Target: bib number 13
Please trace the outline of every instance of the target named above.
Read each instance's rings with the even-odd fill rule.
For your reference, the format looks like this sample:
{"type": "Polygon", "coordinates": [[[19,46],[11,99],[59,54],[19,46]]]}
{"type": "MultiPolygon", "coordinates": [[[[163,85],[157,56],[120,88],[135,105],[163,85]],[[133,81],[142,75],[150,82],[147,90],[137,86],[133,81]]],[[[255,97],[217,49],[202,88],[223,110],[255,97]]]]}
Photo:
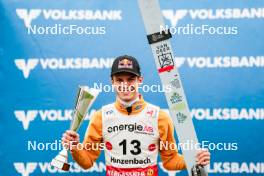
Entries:
{"type": "MultiPolygon", "coordinates": [[[[140,145],[141,145],[140,141],[136,140],[133,140],[130,142],[131,146],[132,144],[134,148],[131,150],[130,151],[131,154],[136,155],[140,154],[141,152],[141,150],[140,145]]],[[[119,143],[119,147],[120,145],[123,149],[123,155],[126,155],[127,153],[127,140],[125,139],[119,143]]]]}

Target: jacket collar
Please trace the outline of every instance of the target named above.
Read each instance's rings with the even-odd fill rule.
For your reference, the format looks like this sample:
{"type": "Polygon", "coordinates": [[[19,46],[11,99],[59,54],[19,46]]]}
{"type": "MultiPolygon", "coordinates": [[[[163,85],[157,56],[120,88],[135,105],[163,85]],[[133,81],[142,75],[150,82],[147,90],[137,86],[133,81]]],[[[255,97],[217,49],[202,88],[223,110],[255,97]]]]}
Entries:
{"type": "MultiPolygon", "coordinates": [[[[140,112],[145,108],[146,104],[146,102],[144,100],[142,95],[139,95],[139,96],[136,101],[131,103],[132,105],[131,104],[132,109],[131,113],[129,115],[131,115],[136,114],[140,112]]],[[[118,111],[124,114],[128,115],[128,114],[127,110],[128,104],[125,103],[125,104],[121,102],[117,97],[116,99],[115,106],[118,111]]]]}

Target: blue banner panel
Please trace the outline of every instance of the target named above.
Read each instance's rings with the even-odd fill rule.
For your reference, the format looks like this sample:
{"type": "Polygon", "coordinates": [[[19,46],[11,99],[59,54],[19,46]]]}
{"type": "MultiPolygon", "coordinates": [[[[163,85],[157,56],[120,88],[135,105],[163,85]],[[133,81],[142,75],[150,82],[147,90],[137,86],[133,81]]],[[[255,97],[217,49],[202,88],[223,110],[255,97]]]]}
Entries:
{"type": "MultiPolygon", "coordinates": [[[[146,101],[159,106],[167,112],[168,108],[163,90],[147,39],[143,23],[136,0],[118,0],[112,1],[84,0],[72,1],[66,0],[56,1],[48,0],[44,1],[36,0],[1,0],[0,5],[0,116],[0,129],[2,140],[0,147],[0,175],[6,176],[13,175],[29,176],[40,175],[105,175],[104,153],[102,153],[91,169],[87,170],[82,169],[70,158],[72,165],[70,172],[63,172],[50,166],[51,161],[61,149],[61,134],[69,128],[74,101],[78,85],[100,88],[102,91],[89,111],[87,117],[78,132],[83,139],[90,118],[93,113],[104,105],[115,101],[115,94],[111,89],[111,82],[110,71],[113,61],[117,56],[127,54],[136,57],[139,61],[144,79],[144,85],[140,91],[146,101]]],[[[172,44],[175,55],[174,61],[180,72],[184,88],[199,141],[211,152],[211,162],[208,168],[209,175],[223,176],[242,175],[264,175],[264,164],[262,150],[264,146],[263,136],[264,132],[264,33],[264,1],[198,1],[160,0],[160,5],[166,25],[160,29],[170,29],[172,36],[172,44]]],[[[161,160],[159,160],[159,175],[186,175],[187,171],[167,171],[162,166],[161,160]]],[[[177,141],[176,128],[175,136],[177,141]]]]}

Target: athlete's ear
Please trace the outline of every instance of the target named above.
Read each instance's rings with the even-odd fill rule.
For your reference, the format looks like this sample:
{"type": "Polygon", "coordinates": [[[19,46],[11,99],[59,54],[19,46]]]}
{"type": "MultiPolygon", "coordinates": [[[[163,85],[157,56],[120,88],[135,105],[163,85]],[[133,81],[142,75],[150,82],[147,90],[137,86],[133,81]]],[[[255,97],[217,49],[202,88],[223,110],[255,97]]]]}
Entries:
{"type": "Polygon", "coordinates": [[[143,76],[139,76],[138,79],[139,83],[143,83],[143,76]]]}
{"type": "Polygon", "coordinates": [[[111,76],[111,83],[114,84],[114,76],[115,75],[111,76]]]}

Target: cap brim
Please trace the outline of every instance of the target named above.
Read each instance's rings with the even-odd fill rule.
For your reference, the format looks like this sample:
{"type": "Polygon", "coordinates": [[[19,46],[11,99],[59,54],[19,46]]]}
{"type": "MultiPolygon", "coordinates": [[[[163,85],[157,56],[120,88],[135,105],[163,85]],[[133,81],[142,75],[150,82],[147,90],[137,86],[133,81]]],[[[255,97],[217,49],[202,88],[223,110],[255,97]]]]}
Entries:
{"type": "Polygon", "coordinates": [[[133,74],[137,76],[141,76],[141,75],[131,70],[118,70],[118,71],[111,73],[111,77],[112,76],[118,73],[129,73],[133,74]]]}

